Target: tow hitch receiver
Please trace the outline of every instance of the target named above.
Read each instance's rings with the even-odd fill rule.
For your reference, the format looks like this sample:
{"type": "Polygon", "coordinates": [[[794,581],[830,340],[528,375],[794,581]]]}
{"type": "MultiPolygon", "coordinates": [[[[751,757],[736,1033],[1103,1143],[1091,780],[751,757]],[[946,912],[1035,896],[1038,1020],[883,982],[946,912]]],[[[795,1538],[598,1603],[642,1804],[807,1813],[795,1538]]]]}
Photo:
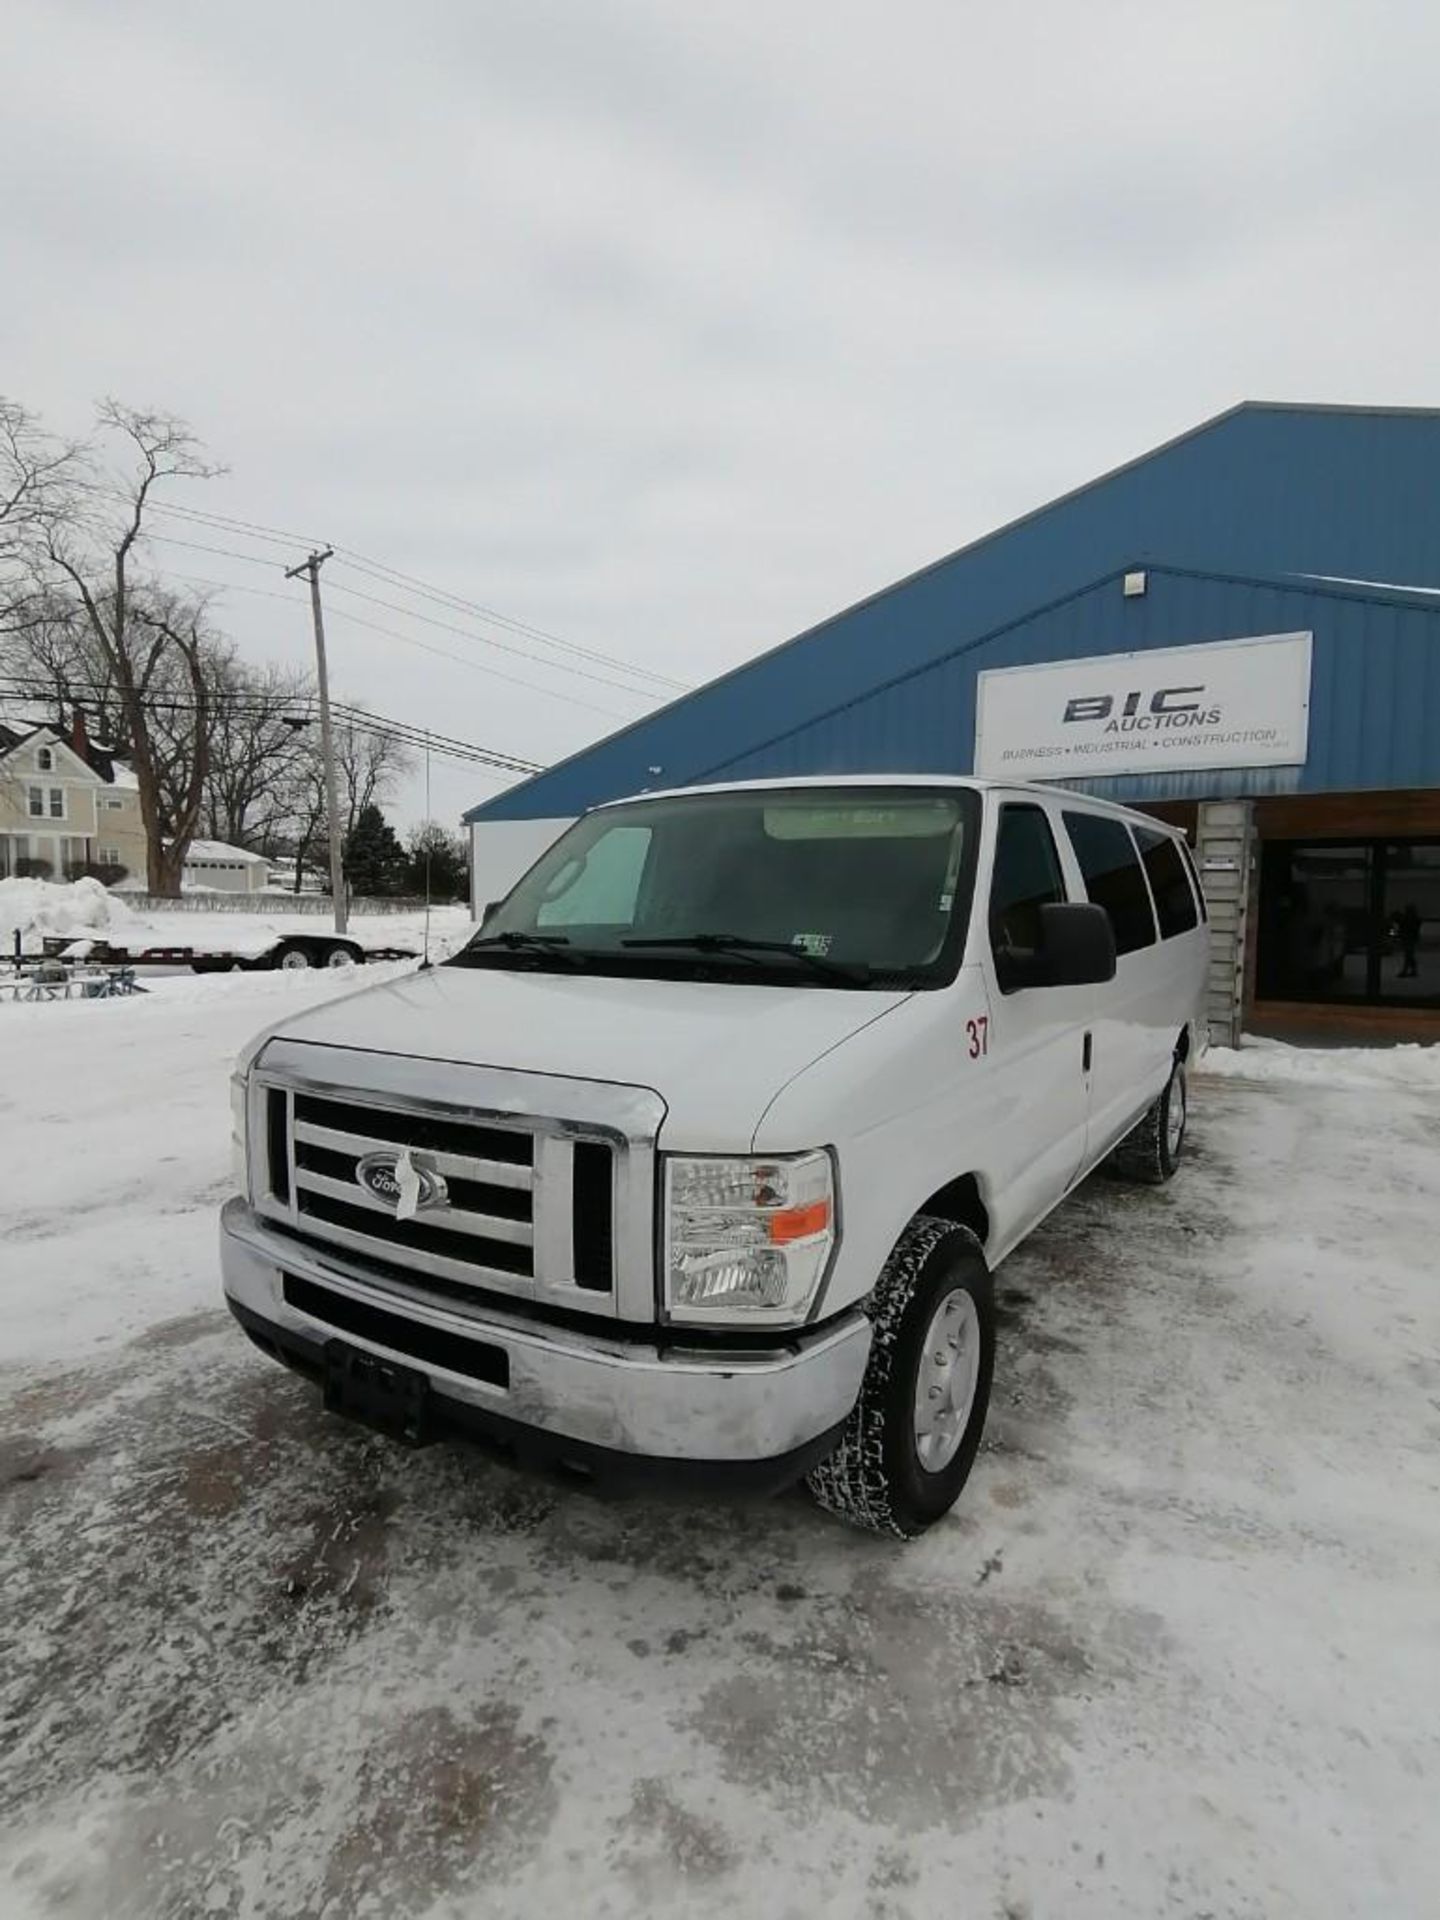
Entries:
{"type": "Polygon", "coordinates": [[[324,1403],[326,1410],[360,1423],[411,1448],[425,1445],[435,1438],[431,1416],[429,1382],[423,1373],[332,1339],[325,1347],[324,1403]]]}

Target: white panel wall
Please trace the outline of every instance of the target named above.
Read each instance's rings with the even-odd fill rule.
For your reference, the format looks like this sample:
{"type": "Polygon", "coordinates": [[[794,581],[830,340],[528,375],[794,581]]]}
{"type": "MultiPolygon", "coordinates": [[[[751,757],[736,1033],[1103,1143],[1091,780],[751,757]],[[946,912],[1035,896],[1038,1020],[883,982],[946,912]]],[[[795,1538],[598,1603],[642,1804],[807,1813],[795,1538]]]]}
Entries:
{"type": "Polygon", "coordinates": [[[569,817],[534,820],[477,822],[471,826],[471,909],[477,921],[486,905],[503,897],[530,866],[574,821],[569,817]]]}

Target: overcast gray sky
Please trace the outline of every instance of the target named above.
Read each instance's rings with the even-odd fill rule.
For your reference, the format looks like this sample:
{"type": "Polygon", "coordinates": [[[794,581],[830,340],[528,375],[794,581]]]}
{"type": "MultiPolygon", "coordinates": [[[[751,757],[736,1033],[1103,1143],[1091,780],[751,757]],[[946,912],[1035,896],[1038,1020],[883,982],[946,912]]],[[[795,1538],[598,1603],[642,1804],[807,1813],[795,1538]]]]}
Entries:
{"type": "MultiPolygon", "coordinates": [[[[587,647],[696,683],[1048,497],[1244,397],[1440,404],[1437,114],[1440,6],[1205,0],[1205,5],[735,0],[704,8],[656,0],[344,0],[344,4],[5,0],[0,158],[0,388],[74,430],[103,392],[183,413],[232,471],[176,499],[332,541],[587,647]]],[[[378,711],[547,761],[648,709],[643,696],[581,678],[552,651],[467,615],[408,600],[461,635],[346,597],[342,584],[406,600],[338,568],[327,574],[335,682],[378,711]],[[354,624],[349,611],[460,658],[453,661],[354,624]],[[535,658],[488,649],[484,633],[535,658]]],[[[250,655],[305,661],[310,643],[304,606],[235,590],[216,613],[250,655]]],[[[273,593],[287,549],[221,537],[251,559],[159,548],[176,570],[273,593]]],[[[435,768],[434,811],[447,818],[497,789],[470,770],[435,768]]]]}

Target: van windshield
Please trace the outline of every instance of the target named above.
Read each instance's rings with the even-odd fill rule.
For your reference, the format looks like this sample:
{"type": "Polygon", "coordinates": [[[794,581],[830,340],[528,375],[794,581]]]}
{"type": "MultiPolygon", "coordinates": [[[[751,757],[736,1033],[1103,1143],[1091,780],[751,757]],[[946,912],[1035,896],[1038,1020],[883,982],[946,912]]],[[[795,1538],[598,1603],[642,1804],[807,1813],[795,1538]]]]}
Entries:
{"type": "Polygon", "coordinates": [[[908,787],[731,791],[628,803],[596,811],[573,826],[520,881],[451,964],[592,971],[850,988],[939,985],[955,975],[967,917],[979,815],[974,792],[908,787]]]}

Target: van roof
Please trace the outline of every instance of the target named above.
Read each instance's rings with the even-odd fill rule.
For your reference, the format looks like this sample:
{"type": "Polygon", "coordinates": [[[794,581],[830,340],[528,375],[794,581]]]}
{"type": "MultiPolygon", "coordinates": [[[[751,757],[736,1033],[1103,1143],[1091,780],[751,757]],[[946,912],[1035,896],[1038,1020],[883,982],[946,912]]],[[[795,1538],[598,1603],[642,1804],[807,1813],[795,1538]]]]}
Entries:
{"type": "Polygon", "coordinates": [[[1061,798],[1067,803],[1121,817],[1144,820],[1146,824],[1172,832],[1180,831],[1137,809],[1078,790],[1047,783],[1000,780],[950,774],[874,773],[798,776],[703,784],[645,791],[608,800],[595,810],[681,797],[740,792],[776,792],[800,789],[875,788],[957,789],[1061,798]]]}

